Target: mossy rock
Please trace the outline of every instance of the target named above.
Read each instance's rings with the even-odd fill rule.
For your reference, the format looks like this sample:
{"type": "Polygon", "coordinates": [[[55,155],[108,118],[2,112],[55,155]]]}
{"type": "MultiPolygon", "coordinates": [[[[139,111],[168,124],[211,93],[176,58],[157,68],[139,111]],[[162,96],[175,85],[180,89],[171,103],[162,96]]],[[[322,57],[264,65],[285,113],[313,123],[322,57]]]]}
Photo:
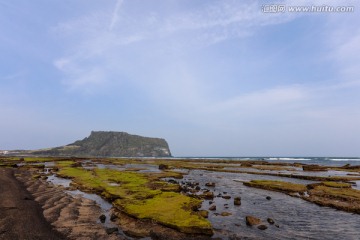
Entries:
{"type": "MultiPolygon", "coordinates": [[[[82,190],[100,193],[103,197],[112,201],[115,206],[126,213],[137,218],[153,220],[161,224],[178,230],[185,233],[207,234],[209,235],[213,234],[210,222],[195,212],[194,209],[198,209],[201,204],[201,200],[195,199],[176,192],[170,192],[178,189],[178,185],[168,183],[159,181],[160,178],[169,175],[173,177],[179,175],[174,173],[150,174],[144,174],[136,172],[120,171],[109,169],[102,169],[86,170],[82,168],[70,167],[62,167],[58,174],[63,177],[71,178],[82,190]],[[110,183],[117,183],[116,187],[110,183]]],[[[66,163],[67,166],[71,166],[71,163],[66,163]]]]}
{"type": "Polygon", "coordinates": [[[292,183],[280,181],[266,180],[253,180],[249,182],[244,182],[243,184],[247,186],[259,188],[269,190],[278,191],[288,193],[298,193],[296,192],[302,193],[306,191],[307,189],[305,185],[292,183]]]}
{"type": "Polygon", "coordinates": [[[309,197],[304,199],[317,204],[321,206],[326,206],[330,207],[349,212],[360,214],[360,191],[355,189],[349,188],[344,188],[328,187],[321,185],[323,186],[318,186],[313,189],[309,191],[309,197]]]}
{"type": "Polygon", "coordinates": [[[350,183],[338,182],[322,182],[322,186],[323,185],[327,187],[338,188],[351,188],[351,184],[350,183]]]}
{"type": "Polygon", "coordinates": [[[304,172],[305,171],[327,171],[327,167],[313,164],[309,165],[303,165],[302,167],[304,172]]]}
{"type": "Polygon", "coordinates": [[[33,164],[29,165],[28,164],[21,166],[21,168],[30,169],[44,169],[45,167],[45,165],[43,164],[37,164],[31,165],[33,164]]]}
{"type": "Polygon", "coordinates": [[[233,214],[229,212],[221,212],[221,214],[219,215],[226,217],[224,216],[229,216],[233,214]]]}
{"type": "Polygon", "coordinates": [[[201,210],[199,211],[198,212],[198,213],[201,217],[208,218],[209,212],[206,210],[201,210]]]}
{"type": "Polygon", "coordinates": [[[360,203],[360,191],[356,189],[348,188],[338,188],[322,186],[319,186],[314,189],[310,191],[310,194],[327,198],[336,199],[344,201],[355,201],[360,203]]]}
{"type": "Polygon", "coordinates": [[[60,161],[56,162],[56,165],[61,168],[68,167],[74,166],[72,165],[75,164],[75,161],[70,160],[66,160],[64,161],[60,161]]]}
{"type": "Polygon", "coordinates": [[[253,216],[247,216],[245,217],[246,223],[248,226],[252,226],[257,225],[261,223],[261,219],[258,218],[253,216]]]}
{"type": "Polygon", "coordinates": [[[178,193],[170,192],[164,192],[152,198],[141,201],[131,201],[126,202],[119,200],[115,201],[115,205],[120,207],[128,214],[141,219],[152,219],[163,225],[179,230],[181,232],[195,234],[203,234],[212,235],[213,233],[210,222],[192,211],[193,207],[201,204],[201,201],[196,199],[185,196],[178,193]]]}

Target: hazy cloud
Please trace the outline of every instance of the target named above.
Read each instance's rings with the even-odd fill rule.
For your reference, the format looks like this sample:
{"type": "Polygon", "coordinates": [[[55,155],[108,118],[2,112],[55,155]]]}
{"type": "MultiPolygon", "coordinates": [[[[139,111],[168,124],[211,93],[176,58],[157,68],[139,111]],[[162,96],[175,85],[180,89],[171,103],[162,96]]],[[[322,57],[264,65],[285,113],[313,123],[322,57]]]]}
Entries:
{"type": "Polygon", "coordinates": [[[109,68],[109,66],[121,65],[125,58],[132,58],[135,56],[125,55],[123,51],[128,45],[140,42],[148,49],[134,50],[134,55],[147,53],[142,53],[138,51],[147,51],[151,54],[155,49],[163,47],[175,53],[177,51],[188,52],[195,48],[203,47],[233,38],[241,38],[251,35],[256,28],[289,21],[289,17],[277,15],[268,15],[261,13],[259,3],[246,4],[235,1],[221,1],[203,8],[172,14],[165,12],[140,12],[136,15],[127,15],[124,1],[118,1],[111,15],[111,9],[103,9],[58,25],[54,30],[57,35],[64,36],[65,41],[72,41],[66,51],[69,55],[60,57],[53,62],[55,66],[64,73],[64,83],[71,88],[81,90],[87,83],[91,89],[93,84],[106,83],[103,79],[96,80],[95,77],[103,78],[104,74],[98,74],[87,81],[88,74],[96,63],[97,72],[106,71],[119,72],[121,68],[109,68]],[[107,25],[109,21],[109,14],[111,18],[110,25],[107,25]],[[121,22],[118,21],[121,16],[121,22]],[[120,10],[123,6],[125,9],[120,10]]]}
{"type": "Polygon", "coordinates": [[[122,3],[123,5],[123,0],[117,0],[115,8],[113,12],[111,22],[109,26],[109,29],[110,31],[113,30],[114,26],[117,22],[119,18],[119,13],[122,3]]]}

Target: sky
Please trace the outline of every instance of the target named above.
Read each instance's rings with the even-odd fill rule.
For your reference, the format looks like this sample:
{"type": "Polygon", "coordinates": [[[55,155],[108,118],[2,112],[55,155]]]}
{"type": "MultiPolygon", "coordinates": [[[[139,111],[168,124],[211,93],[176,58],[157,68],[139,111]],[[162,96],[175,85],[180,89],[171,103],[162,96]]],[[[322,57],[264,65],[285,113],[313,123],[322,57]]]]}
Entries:
{"type": "Polygon", "coordinates": [[[91,131],[123,131],[133,134],[166,139],[174,156],[335,156],[360,157],[360,24],[360,2],[355,0],[280,0],[274,1],[238,0],[34,0],[0,0],[0,150],[35,149],[65,145],[88,136],[91,131]],[[354,6],[354,12],[289,12],[289,6],[354,6]],[[281,4],[286,7],[285,12],[271,13],[263,11],[264,5],[281,4]]]}

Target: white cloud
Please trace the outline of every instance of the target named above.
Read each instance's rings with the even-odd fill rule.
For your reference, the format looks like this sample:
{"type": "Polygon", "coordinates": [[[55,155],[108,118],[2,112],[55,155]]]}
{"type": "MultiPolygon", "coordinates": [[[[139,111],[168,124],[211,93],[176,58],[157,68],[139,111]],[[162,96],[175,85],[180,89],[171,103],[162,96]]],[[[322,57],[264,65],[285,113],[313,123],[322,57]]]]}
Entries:
{"type": "Polygon", "coordinates": [[[349,13],[329,13],[325,15],[326,17],[327,23],[324,27],[324,44],[328,49],[328,59],[330,59],[339,74],[338,80],[340,80],[338,85],[335,87],[340,87],[344,88],[348,87],[359,86],[360,84],[360,32],[357,25],[352,23],[360,21],[360,15],[356,13],[360,9],[360,5],[359,1],[331,1],[327,2],[327,5],[336,6],[352,6],[355,8],[355,12],[349,13]]]}
{"type": "MultiPolygon", "coordinates": [[[[65,54],[54,60],[54,66],[64,73],[64,83],[72,89],[82,90],[82,87],[96,89],[100,83],[106,84],[111,80],[97,79],[107,76],[99,73],[108,72],[115,75],[121,73],[121,67],[128,58],[142,58],[138,55],[154,55],[163,48],[167,51],[190,52],[194,49],[211,45],[232,38],[242,38],[251,35],[255,29],[266,25],[277,24],[288,21],[294,18],[280,15],[263,14],[258,3],[245,4],[238,1],[223,1],[217,2],[204,8],[195,9],[184,12],[140,12],[136,15],[127,13],[128,4],[124,4],[124,1],[119,0],[113,9],[98,9],[91,13],[73,20],[61,23],[53,29],[54,33],[65,42],[66,48],[65,54]],[[141,50],[134,48],[132,53],[125,53],[129,45],[139,44],[141,50]],[[89,77],[89,72],[96,72],[95,76],[89,77]]],[[[163,82],[159,85],[170,85],[163,82]]]]}
{"type": "Polygon", "coordinates": [[[3,80],[15,80],[24,78],[25,76],[26,75],[24,70],[20,71],[13,73],[2,76],[0,76],[0,79],[3,80]]]}
{"type": "MultiPolygon", "coordinates": [[[[137,86],[141,93],[151,97],[152,104],[161,108],[155,111],[166,111],[166,115],[183,123],[188,123],[199,127],[207,127],[212,133],[224,130],[228,133],[242,132],[248,137],[255,135],[259,137],[268,134],[267,140],[271,142],[271,133],[281,133],[285,140],[291,141],[290,132],[295,136],[305,135],[302,139],[309,137],[315,129],[323,129],[315,132],[321,134],[337,126],[337,122],[328,120],[332,116],[339,114],[345,115],[356,110],[352,107],[346,109],[331,105],[332,95],[338,90],[337,82],[330,86],[315,86],[309,83],[300,85],[268,86],[267,88],[237,95],[233,97],[226,97],[217,98],[207,91],[207,79],[198,75],[197,66],[192,66],[183,55],[201,48],[209,47],[213,44],[231,39],[248,37],[264,26],[286,23],[305,14],[263,14],[258,3],[245,4],[239,1],[220,1],[211,6],[184,12],[138,12],[139,16],[129,14],[126,8],[128,4],[118,1],[115,8],[102,10],[59,25],[55,31],[64,36],[64,40],[71,42],[65,54],[54,61],[54,65],[65,74],[64,83],[71,89],[79,91],[96,92],[104,85],[110,84],[115,81],[128,81],[137,86]],[[328,124],[321,124],[327,119],[328,124]],[[303,125],[303,130],[296,127],[303,125]],[[119,79],[119,75],[127,77],[119,79]]],[[[360,76],[357,73],[359,37],[348,31],[345,36],[328,43],[333,55],[345,75],[360,76]]],[[[342,118],[340,124],[354,124],[360,117],[355,114],[353,122],[342,118]]],[[[329,27],[329,36],[339,29],[338,24],[335,28],[329,27]]],[[[303,1],[296,4],[310,4],[310,1],[303,1]]],[[[293,5],[294,1],[284,1],[293,5]]],[[[329,13],[326,21],[332,18],[329,13]]]]}
{"type": "Polygon", "coordinates": [[[177,117],[185,116],[184,118],[191,116],[191,121],[199,125],[205,125],[212,128],[227,130],[243,128],[249,125],[258,125],[257,122],[266,122],[270,121],[280,123],[290,122],[299,117],[304,110],[308,107],[310,101],[314,99],[312,90],[298,85],[293,86],[277,87],[260,91],[256,91],[241,95],[221,101],[212,102],[201,106],[194,106],[187,109],[188,113],[180,112],[177,117]]]}
{"type": "Polygon", "coordinates": [[[344,77],[346,82],[356,82],[360,83],[360,31],[356,34],[351,34],[348,39],[345,40],[335,48],[333,55],[335,59],[339,64],[342,73],[344,77]]]}
{"type": "Polygon", "coordinates": [[[123,0],[117,0],[117,1],[114,11],[112,15],[111,24],[110,22],[109,29],[110,31],[113,30],[113,29],[119,18],[119,13],[122,3],[123,5],[123,0]]]}
{"type": "Polygon", "coordinates": [[[261,91],[257,91],[242,95],[236,97],[220,103],[212,107],[212,109],[220,110],[229,109],[233,110],[237,109],[245,108],[254,109],[257,111],[264,111],[267,109],[275,109],[282,105],[297,102],[306,99],[308,93],[302,87],[298,86],[288,86],[284,87],[279,87],[265,90],[261,91]]]}

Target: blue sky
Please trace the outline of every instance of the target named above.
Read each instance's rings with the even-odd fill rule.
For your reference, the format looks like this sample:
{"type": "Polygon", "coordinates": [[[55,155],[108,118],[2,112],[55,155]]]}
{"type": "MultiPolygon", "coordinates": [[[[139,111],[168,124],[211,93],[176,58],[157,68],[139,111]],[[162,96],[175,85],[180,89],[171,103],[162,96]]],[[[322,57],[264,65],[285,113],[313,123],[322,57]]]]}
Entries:
{"type": "MultiPolygon", "coordinates": [[[[343,6],[355,6],[354,13],[262,13],[261,6],[272,1],[208,0],[115,0],[111,1],[89,0],[16,0],[10,1],[0,0],[0,149],[33,149],[63,145],[85,137],[93,130],[125,131],[133,134],[166,138],[174,156],[360,156],[360,26],[359,1],[317,0],[315,5],[343,6]]],[[[284,1],[274,1],[286,5],[314,5],[314,0],[284,1]]]]}

